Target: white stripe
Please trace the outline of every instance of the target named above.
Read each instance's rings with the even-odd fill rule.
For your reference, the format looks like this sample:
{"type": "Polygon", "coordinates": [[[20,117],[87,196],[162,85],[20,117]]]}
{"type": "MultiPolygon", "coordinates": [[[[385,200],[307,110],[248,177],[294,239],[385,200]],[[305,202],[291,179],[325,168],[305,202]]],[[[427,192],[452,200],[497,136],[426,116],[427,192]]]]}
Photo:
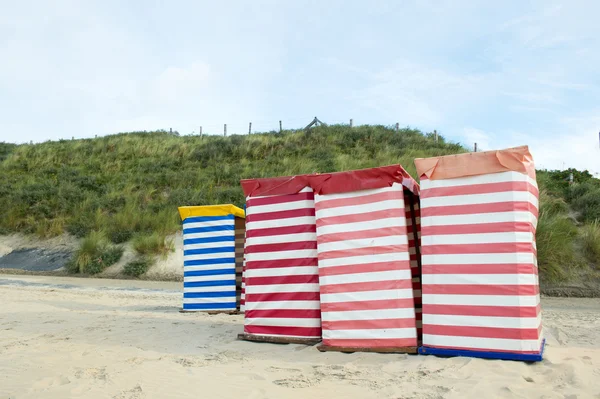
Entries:
{"type": "MultiPolygon", "coordinates": [[[[326,243],[319,243],[318,248],[319,254],[325,253],[329,251],[346,250],[370,247],[379,246],[393,246],[408,245],[408,239],[406,235],[392,235],[394,236],[389,236],[370,238],[351,239],[326,243]]],[[[344,232],[341,228],[339,232],[344,232]]]]}
{"type": "Polygon", "coordinates": [[[422,255],[422,265],[428,265],[448,264],[457,265],[480,264],[499,264],[512,263],[533,264],[534,260],[534,256],[533,253],[502,253],[496,254],[492,253],[474,254],[456,254],[434,255],[422,255]]]}
{"type": "Polygon", "coordinates": [[[367,204],[343,206],[335,207],[333,208],[317,209],[316,214],[317,219],[340,216],[363,214],[372,212],[402,208],[404,207],[403,201],[400,199],[396,199],[392,200],[386,200],[367,204]]]}
{"type": "Polygon", "coordinates": [[[317,237],[316,233],[297,233],[295,234],[287,234],[267,236],[255,237],[247,238],[246,242],[246,246],[280,243],[300,242],[305,241],[316,241],[317,237]]]}
{"type": "Polygon", "coordinates": [[[184,277],[184,283],[189,282],[213,281],[226,280],[236,279],[235,278],[235,273],[230,273],[226,274],[218,275],[196,276],[188,276],[184,277]]]}
{"type": "Polygon", "coordinates": [[[187,250],[199,249],[218,248],[222,248],[227,247],[236,249],[235,245],[233,242],[229,241],[227,242],[211,242],[207,243],[189,244],[184,245],[184,251],[187,250]]]}
{"type": "Polygon", "coordinates": [[[317,299],[316,301],[273,301],[255,302],[251,301],[246,303],[246,310],[262,310],[285,309],[304,309],[308,310],[313,309],[320,309],[320,303],[317,299]]]}
{"type": "Polygon", "coordinates": [[[294,293],[307,292],[319,292],[319,284],[311,284],[306,283],[302,284],[281,284],[259,285],[250,284],[246,286],[246,295],[254,294],[275,293],[286,293],[290,292],[294,293]]]}
{"type": "Polygon", "coordinates": [[[509,212],[501,212],[457,215],[431,216],[425,217],[424,215],[421,220],[422,227],[453,225],[478,224],[485,224],[503,222],[529,222],[535,225],[538,221],[531,212],[525,211],[511,211],[509,212]]]}
{"type": "Polygon", "coordinates": [[[295,267],[290,267],[274,268],[252,269],[246,269],[245,278],[260,277],[288,276],[297,275],[318,275],[318,267],[314,266],[299,266],[295,267]]]}
{"type": "Polygon", "coordinates": [[[443,305],[468,305],[491,306],[509,306],[534,307],[539,304],[539,295],[522,296],[512,295],[459,295],[437,294],[424,294],[422,297],[422,304],[443,305]]]}
{"type": "Polygon", "coordinates": [[[477,327],[517,328],[526,329],[537,329],[541,323],[541,315],[537,317],[497,317],[475,316],[451,315],[439,315],[423,314],[423,324],[428,325],[441,325],[454,326],[477,327]]]}
{"type": "Polygon", "coordinates": [[[321,314],[322,321],[337,321],[360,320],[391,319],[399,318],[400,319],[413,319],[415,316],[414,308],[409,308],[380,309],[372,310],[364,310],[342,311],[336,311],[328,312],[322,311],[321,314]]]}
{"type": "Polygon", "coordinates": [[[184,293],[188,292],[220,292],[235,291],[235,281],[233,284],[225,286],[216,286],[194,287],[186,287],[184,282],[184,286],[183,291],[184,293]]]}
{"type": "Polygon", "coordinates": [[[246,258],[247,262],[261,261],[270,260],[293,259],[313,258],[317,258],[318,254],[316,249],[305,249],[301,250],[289,250],[266,252],[255,252],[246,254],[246,258]]]}
{"type": "Polygon", "coordinates": [[[532,232],[506,232],[504,233],[491,233],[469,234],[428,235],[423,237],[422,240],[422,247],[433,245],[473,244],[494,243],[507,243],[520,242],[529,243],[534,242],[534,237],[532,232]]]}
{"type": "Polygon", "coordinates": [[[541,338],[538,340],[521,340],[490,338],[465,337],[433,335],[423,334],[423,345],[442,346],[451,346],[465,348],[471,348],[477,350],[484,350],[488,349],[497,350],[524,351],[539,351],[541,344],[541,338]]]}
{"type": "Polygon", "coordinates": [[[321,276],[319,280],[321,286],[355,283],[363,283],[381,281],[407,280],[411,280],[411,272],[408,270],[401,270],[387,271],[363,273],[358,273],[339,275],[325,276],[321,276]]]}
{"type": "Polygon", "coordinates": [[[321,195],[315,193],[315,202],[323,201],[340,199],[357,198],[383,192],[392,192],[403,191],[402,185],[395,183],[390,187],[387,187],[355,191],[341,193],[321,195]]]}
{"type": "Polygon", "coordinates": [[[293,210],[309,208],[315,208],[315,202],[312,200],[308,200],[301,199],[291,202],[277,203],[273,204],[261,205],[254,205],[248,206],[246,212],[246,216],[248,216],[265,213],[293,210]]]}
{"type": "Polygon", "coordinates": [[[392,290],[386,290],[368,291],[344,293],[321,294],[320,297],[322,303],[360,302],[363,301],[378,300],[401,299],[413,298],[413,293],[412,289],[396,289],[392,290]]]}
{"type": "Polygon", "coordinates": [[[374,329],[340,330],[323,330],[323,339],[381,339],[404,338],[416,338],[416,328],[387,328],[385,329],[374,329]]]}
{"type": "Polygon", "coordinates": [[[425,194],[427,189],[443,187],[450,187],[470,185],[492,183],[517,182],[528,182],[537,187],[536,181],[528,176],[528,175],[512,171],[506,172],[488,174],[450,179],[434,180],[430,180],[426,179],[421,181],[420,184],[422,193],[425,194]]]}
{"type": "Polygon", "coordinates": [[[315,216],[301,216],[303,217],[281,218],[271,220],[259,221],[247,222],[247,231],[270,228],[283,227],[303,225],[315,225],[315,216]]]}
{"type": "Polygon", "coordinates": [[[527,191],[509,191],[504,192],[477,194],[441,196],[421,199],[421,203],[423,208],[463,205],[484,204],[506,202],[529,202],[537,208],[538,206],[538,200],[535,195],[527,191]]]}
{"type": "Polygon", "coordinates": [[[536,285],[537,276],[533,274],[441,274],[437,275],[433,274],[424,274],[422,277],[422,285],[433,284],[437,284],[460,285],[465,284],[488,285],[536,285]]]}
{"type": "Polygon", "coordinates": [[[330,259],[319,259],[319,267],[329,267],[350,265],[359,264],[368,264],[382,262],[409,261],[409,254],[406,252],[396,252],[394,253],[389,253],[370,255],[355,256],[330,259]]]}
{"type": "Polygon", "coordinates": [[[221,297],[215,298],[211,297],[207,298],[184,298],[183,301],[184,304],[210,303],[235,303],[236,301],[236,296],[233,296],[229,297],[221,297]]]}
{"type": "Polygon", "coordinates": [[[183,229],[199,228],[208,227],[225,226],[229,226],[233,227],[234,225],[234,221],[230,219],[226,219],[224,220],[205,221],[201,222],[183,223],[183,229]]]}
{"type": "Polygon", "coordinates": [[[369,221],[349,223],[339,223],[328,225],[318,226],[317,231],[319,236],[327,234],[337,233],[341,230],[345,232],[352,232],[393,227],[406,227],[406,219],[403,217],[396,217],[394,218],[378,219],[374,221],[369,221]],[[373,226],[375,222],[377,226],[373,226]]]}
{"type": "Polygon", "coordinates": [[[226,230],[222,231],[216,231],[197,233],[185,233],[183,234],[183,238],[184,240],[201,238],[224,237],[234,237],[233,231],[229,230],[226,230]]]}
{"type": "MultiPolygon", "coordinates": [[[[214,253],[202,254],[188,255],[184,255],[184,261],[201,260],[205,260],[225,258],[233,258],[235,257],[235,253],[236,252],[233,251],[229,252],[224,252],[214,253]]],[[[234,263],[236,262],[231,262],[234,263]]]]}
{"type": "Polygon", "coordinates": [[[245,318],[245,325],[252,326],[270,326],[293,327],[321,327],[321,320],[318,318],[245,318]]]}
{"type": "Polygon", "coordinates": [[[213,270],[220,269],[230,269],[235,267],[235,262],[230,262],[232,263],[220,264],[199,265],[191,266],[187,266],[189,265],[184,266],[184,272],[195,271],[213,270]]]}

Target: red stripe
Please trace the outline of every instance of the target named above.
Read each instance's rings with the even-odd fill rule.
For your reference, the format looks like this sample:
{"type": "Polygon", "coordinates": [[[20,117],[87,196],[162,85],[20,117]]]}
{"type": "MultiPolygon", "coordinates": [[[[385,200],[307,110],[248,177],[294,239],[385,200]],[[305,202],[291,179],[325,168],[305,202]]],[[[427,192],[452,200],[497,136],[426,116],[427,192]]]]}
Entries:
{"type": "Polygon", "coordinates": [[[538,214],[538,210],[534,205],[529,202],[523,201],[509,201],[505,202],[478,204],[445,206],[435,206],[422,209],[424,217],[439,216],[462,215],[472,214],[504,212],[529,211],[537,218],[538,214]]]}
{"type": "Polygon", "coordinates": [[[423,334],[435,335],[467,337],[490,338],[508,339],[529,340],[535,340],[539,339],[539,331],[537,328],[531,329],[506,328],[482,327],[473,327],[457,326],[439,325],[423,324],[423,334]]]}
{"type": "Polygon", "coordinates": [[[302,193],[293,194],[287,195],[279,195],[267,197],[259,198],[249,198],[247,201],[247,208],[254,206],[270,205],[277,204],[292,202],[307,200],[314,200],[314,192],[304,192],[302,193]]]}
{"type": "Polygon", "coordinates": [[[319,260],[334,259],[359,256],[382,254],[400,253],[404,253],[408,252],[408,245],[404,244],[398,244],[394,245],[377,246],[361,248],[356,248],[344,250],[339,250],[323,252],[318,254],[319,260]]]}
{"type": "Polygon", "coordinates": [[[283,293],[271,293],[253,294],[247,293],[245,298],[247,303],[257,302],[278,301],[320,301],[320,292],[285,292],[283,293]]]}
{"type": "Polygon", "coordinates": [[[305,250],[310,249],[317,249],[317,241],[299,241],[297,242],[274,243],[270,244],[257,244],[249,245],[245,248],[247,253],[263,253],[285,251],[305,250]]]}
{"type": "Polygon", "coordinates": [[[246,232],[246,238],[252,238],[270,236],[286,235],[290,234],[311,233],[316,233],[316,224],[306,224],[304,225],[300,225],[281,227],[258,229],[248,229],[246,232]]]}
{"type": "Polygon", "coordinates": [[[400,209],[393,208],[395,209],[388,209],[379,211],[369,212],[359,214],[336,216],[320,218],[316,220],[317,227],[349,223],[369,221],[392,218],[404,217],[404,212],[400,209]]]}
{"type": "Polygon", "coordinates": [[[541,305],[534,307],[529,306],[525,307],[515,306],[489,306],[467,305],[439,305],[423,304],[423,314],[450,315],[477,316],[498,317],[537,317],[541,310],[541,305]]]}
{"type": "Polygon", "coordinates": [[[253,287],[265,285],[273,285],[296,284],[319,284],[319,277],[316,273],[312,275],[293,275],[283,276],[261,277],[251,277],[247,279],[247,284],[253,287]]]}
{"type": "Polygon", "coordinates": [[[417,346],[417,339],[416,338],[405,338],[383,339],[323,339],[323,345],[335,347],[346,347],[369,348],[396,348],[413,347],[417,346]]]}
{"type": "Polygon", "coordinates": [[[321,319],[321,311],[318,309],[269,309],[267,310],[254,310],[246,311],[244,317],[249,319],[256,318],[298,318],[321,319]]]}
{"type": "Polygon", "coordinates": [[[316,267],[318,264],[318,258],[306,258],[284,259],[280,259],[264,261],[247,261],[247,269],[249,270],[271,268],[296,267],[310,267],[308,266],[316,267]]]}
{"type": "Polygon", "coordinates": [[[309,327],[299,327],[277,326],[244,325],[244,332],[249,334],[264,335],[296,336],[307,337],[321,337],[321,328],[309,327]]]}
{"type": "Polygon", "coordinates": [[[321,294],[327,294],[342,293],[372,291],[387,290],[400,289],[412,289],[412,282],[409,280],[392,280],[390,281],[386,281],[366,282],[342,284],[322,285],[320,287],[321,294]]]}
{"type": "Polygon", "coordinates": [[[338,312],[358,310],[367,310],[390,309],[398,309],[413,308],[413,299],[409,298],[403,299],[377,300],[354,302],[345,302],[325,303],[321,303],[321,312],[338,312]]]}
{"type": "Polygon", "coordinates": [[[484,264],[440,265],[422,265],[422,274],[529,274],[538,275],[538,268],[532,263],[530,264],[484,264]]]}
{"type": "MultiPolygon", "coordinates": [[[[407,224],[406,228],[407,230],[407,234],[412,234],[414,229],[412,224],[407,224]]],[[[418,222],[416,230],[418,234],[421,230],[420,224],[418,222]]]]}
{"type": "Polygon", "coordinates": [[[246,223],[262,221],[283,219],[303,217],[308,216],[315,216],[315,208],[302,208],[300,209],[288,210],[271,212],[267,212],[249,215],[246,218],[246,223]]]}
{"type": "Polygon", "coordinates": [[[540,350],[533,351],[513,350],[504,350],[484,348],[462,347],[453,346],[433,345],[424,345],[425,348],[453,349],[457,350],[472,351],[476,352],[479,351],[491,352],[502,353],[511,353],[532,354],[539,354],[540,350]]]}
{"type": "Polygon", "coordinates": [[[317,238],[319,244],[358,239],[377,238],[391,236],[406,236],[406,230],[405,226],[398,226],[394,227],[389,227],[377,229],[348,232],[335,233],[319,235],[317,238]]]}
{"type": "Polygon", "coordinates": [[[397,318],[395,319],[384,319],[362,320],[327,321],[322,321],[322,329],[331,331],[342,330],[374,329],[406,328],[416,328],[415,319],[413,318],[397,318]]]}
{"type": "Polygon", "coordinates": [[[473,184],[458,186],[423,189],[421,192],[421,198],[444,197],[449,196],[464,195],[483,194],[505,192],[530,192],[539,197],[538,189],[535,186],[528,182],[518,182],[513,182],[486,183],[480,184],[473,184]]]}
{"type": "Polygon", "coordinates": [[[321,210],[347,206],[360,205],[364,205],[389,200],[400,200],[403,196],[401,191],[390,191],[388,190],[372,194],[354,197],[334,199],[323,200],[316,203],[315,206],[317,210],[321,210]]]}
{"type": "Polygon", "coordinates": [[[425,294],[469,295],[535,295],[539,293],[539,286],[535,285],[480,285],[472,284],[458,285],[424,284],[422,288],[422,293],[425,294]]]}
{"type": "Polygon", "coordinates": [[[319,276],[327,276],[342,275],[362,273],[368,273],[386,271],[408,270],[410,267],[409,261],[397,261],[393,262],[383,262],[363,264],[359,264],[340,266],[319,268],[319,276]]]}
{"type": "Polygon", "coordinates": [[[435,226],[424,226],[422,229],[422,235],[425,236],[459,234],[469,234],[492,233],[519,232],[534,232],[535,230],[532,224],[528,222],[500,222],[496,223],[474,224],[455,225],[435,226]]]}
{"type": "Polygon", "coordinates": [[[491,243],[469,244],[430,245],[421,246],[421,255],[458,254],[486,254],[509,253],[536,253],[532,243],[530,242],[521,243],[521,242],[515,243],[491,243]]]}

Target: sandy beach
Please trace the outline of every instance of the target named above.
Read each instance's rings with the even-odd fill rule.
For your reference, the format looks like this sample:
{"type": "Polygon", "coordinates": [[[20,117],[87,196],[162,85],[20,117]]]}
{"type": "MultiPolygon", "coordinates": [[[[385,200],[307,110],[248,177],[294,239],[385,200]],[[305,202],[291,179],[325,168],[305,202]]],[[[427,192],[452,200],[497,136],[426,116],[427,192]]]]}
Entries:
{"type": "Polygon", "coordinates": [[[243,330],[243,316],[192,314],[179,313],[181,302],[180,283],[4,275],[0,277],[0,399],[51,398],[338,398],[600,398],[600,299],[543,298],[544,335],[547,339],[545,360],[537,365],[508,361],[365,353],[319,353],[315,347],[296,345],[278,345],[237,341],[235,336],[243,330]]]}

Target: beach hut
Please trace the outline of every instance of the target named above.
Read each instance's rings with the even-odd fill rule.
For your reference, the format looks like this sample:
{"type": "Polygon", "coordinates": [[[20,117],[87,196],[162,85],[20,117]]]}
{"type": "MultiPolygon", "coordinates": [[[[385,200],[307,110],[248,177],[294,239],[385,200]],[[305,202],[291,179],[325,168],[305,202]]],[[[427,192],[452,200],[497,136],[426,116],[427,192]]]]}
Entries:
{"type": "Polygon", "coordinates": [[[533,162],[529,149],[525,146],[504,150],[421,159],[415,161],[421,181],[421,224],[423,343],[420,353],[450,356],[467,356],[532,361],[542,360],[543,345],[535,235],[538,212],[538,193],[533,162]]]}
{"type": "Polygon", "coordinates": [[[240,339],[269,342],[312,343],[320,341],[321,329],[314,195],[311,189],[307,187],[307,176],[295,176],[279,178],[242,180],[241,184],[247,198],[246,207],[247,214],[246,225],[246,268],[244,276],[245,290],[245,312],[244,333],[239,335],[240,339]]]}
{"type": "Polygon", "coordinates": [[[362,351],[396,352],[417,353],[417,337],[413,285],[413,275],[411,269],[407,218],[412,226],[414,219],[415,198],[418,194],[418,185],[399,164],[385,167],[310,176],[310,184],[315,192],[317,239],[323,343],[318,348],[322,351],[334,350],[347,352],[362,351]]]}
{"type": "MultiPolygon", "coordinates": [[[[237,272],[241,272],[243,251],[244,223],[244,210],[232,205],[213,205],[211,206],[189,206],[179,207],[179,211],[183,224],[184,264],[183,311],[235,312],[238,308],[241,287],[237,283],[237,272]]],[[[239,281],[241,286],[241,275],[239,281]]]]}

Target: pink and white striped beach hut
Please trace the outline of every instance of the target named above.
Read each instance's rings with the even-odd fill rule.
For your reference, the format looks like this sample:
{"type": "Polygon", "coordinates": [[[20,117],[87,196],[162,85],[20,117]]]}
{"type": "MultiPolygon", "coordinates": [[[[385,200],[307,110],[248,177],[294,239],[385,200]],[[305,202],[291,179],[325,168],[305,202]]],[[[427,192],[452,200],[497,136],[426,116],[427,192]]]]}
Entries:
{"type": "Polygon", "coordinates": [[[399,164],[385,167],[310,176],[310,184],[315,192],[316,217],[323,340],[319,350],[400,352],[417,353],[417,337],[414,296],[407,225],[407,207],[411,226],[414,219],[414,210],[419,188],[417,184],[399,164]]]}
{"type": "Polygon", "coordinates": [[[420,353],[453,356],[467,356],[534,361],[541,360],[543,349],[542,327],[535,239],[538,211],[538,191],[532,158],[527,147],[415,160],[421,182],[421,224],[423,343],[420,353]]]}

